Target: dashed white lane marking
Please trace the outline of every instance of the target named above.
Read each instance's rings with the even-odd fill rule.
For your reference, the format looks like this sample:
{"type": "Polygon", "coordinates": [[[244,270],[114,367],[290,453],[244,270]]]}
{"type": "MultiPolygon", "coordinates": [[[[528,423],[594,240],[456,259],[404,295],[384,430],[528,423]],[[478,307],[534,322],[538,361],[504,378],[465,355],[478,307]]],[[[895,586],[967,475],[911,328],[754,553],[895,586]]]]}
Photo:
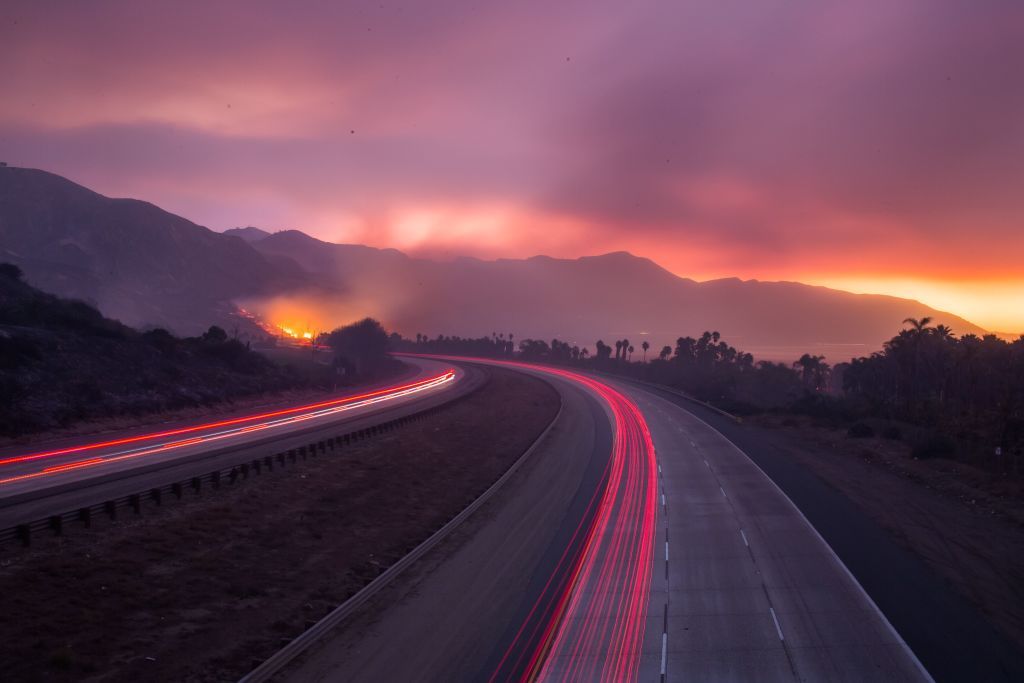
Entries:
{"type": "Polygon", "coordinates": [[[769,607],[770,612],[776,629],[781,642],[785,640],[780,625],[773,607],[769,607]]]}
{"type": "Polygon", "coordinates": [[[662,469],[660,463],[658,466],[658,471],[660,475],[662,473],[662,469]]]}
{"type": "Polygon", "coordinates": [[[710,465],[708,461],[705,458],[704,463],[710,470],[710,465]]]}
{"type": "Polygon", "coordinates": [[[663,507],[665,506],[666,502],[664,493],[662,493],[661,496],[661,502],[663,507]]]}
{"type": "Polygon", "coordinates": [[[723,497],[727,497],[726,492],[725,492],[723,487],[720,486],[720,490],[723,496],[723,497]]]}
{"type": "Polygon", "coordinates": [[[740,533],[742,538],[745,545],[745,546],[749,547],[749,543],[747,538],[744,533],[743,529],[740,529],[740,533]]]}
{"type": "Polygon", "coordinates": [[[661,659],[661,675],[663,678],[666,674],[667,646],[667,633],[663,632],[662,640],[661,659]]]}
{"type": "Polygon", "coordinates": [[[668,562],[669,560],[669,545],[667,541],[665,543],[665,561],[668,562]]]}

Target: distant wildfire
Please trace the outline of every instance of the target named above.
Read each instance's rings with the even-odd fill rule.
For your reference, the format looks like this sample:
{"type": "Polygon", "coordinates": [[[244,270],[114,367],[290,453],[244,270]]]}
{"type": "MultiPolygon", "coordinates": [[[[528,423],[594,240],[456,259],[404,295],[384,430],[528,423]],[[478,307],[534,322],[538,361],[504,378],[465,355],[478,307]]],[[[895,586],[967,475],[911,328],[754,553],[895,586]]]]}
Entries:
{"type": "Polygon", "coordinates": [[[298,340],[313,340],[319,335],[371,314],[336,298],[315,294],[305,293],[293,295],[285,295],[262,299],[247,300],[240,305],[240,312],[252,320],[269,334],[280,337],[298,340]]]}

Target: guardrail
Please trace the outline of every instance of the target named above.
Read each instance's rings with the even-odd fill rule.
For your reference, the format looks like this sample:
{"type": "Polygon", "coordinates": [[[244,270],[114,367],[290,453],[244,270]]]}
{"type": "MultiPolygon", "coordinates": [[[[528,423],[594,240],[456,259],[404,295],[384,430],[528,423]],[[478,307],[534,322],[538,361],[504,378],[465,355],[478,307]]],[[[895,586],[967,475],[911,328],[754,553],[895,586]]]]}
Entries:
{"type": "Polygon", "coordinates": [[[450,401],[371,426],[312,441],[308,444],[255,458],[203,474],[182,479],[163,485],[20,524],[0,530],[0,548],[14,544],[27,549],[38,534],[63,535],[68,527],[74,525],[90,529],[95,518],[115,520],[122,511],[129,510],[136,515],[141,515],[143,504],[161,506],[166,502],[180,501],[188,494],[198,495],[204,490],[214,490],[275,471],[319,455],[337,451],[345,446],[395,430],[404,425],[422,420],[458,403],[479,390],[480,386],[450,401]]]}

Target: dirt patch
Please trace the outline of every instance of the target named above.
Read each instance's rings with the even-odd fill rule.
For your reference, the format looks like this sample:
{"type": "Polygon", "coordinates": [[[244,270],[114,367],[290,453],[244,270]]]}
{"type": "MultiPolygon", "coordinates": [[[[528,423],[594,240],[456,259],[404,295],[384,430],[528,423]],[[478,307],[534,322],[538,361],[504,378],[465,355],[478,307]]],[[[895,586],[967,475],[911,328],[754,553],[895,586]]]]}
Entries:
{"type": "Polygon", "coordinates": [[[851,438],[845,431],[821,426],[804,417],[770,416],[748,421],[770,429],[764,433],[781,449],[844,494],[895,535],[898,541],[921,557],[962,594],[976,604],[989,619],[1019,647],[1024,648],[1024,484],[1018,479],[992,474],[981,468],[943,458],[923,460],[912,457],[910,447],[901,441],[881,438],[851,438]]]}
{"type": "Polygon", "coordinates": [[[346,599],[451,518],[491,484],[530,445],[558,411],[558,393],[539,380],[495,368],[488,383],[472,397],[422,421],[287,470],[254,479],[216,495],[168,506],[158,512],[109,524],[106,529],[76,530],[28,552],[5,552],[0,562],[0,664],[8,680],[199,681],[235,680],[346,599]]]}

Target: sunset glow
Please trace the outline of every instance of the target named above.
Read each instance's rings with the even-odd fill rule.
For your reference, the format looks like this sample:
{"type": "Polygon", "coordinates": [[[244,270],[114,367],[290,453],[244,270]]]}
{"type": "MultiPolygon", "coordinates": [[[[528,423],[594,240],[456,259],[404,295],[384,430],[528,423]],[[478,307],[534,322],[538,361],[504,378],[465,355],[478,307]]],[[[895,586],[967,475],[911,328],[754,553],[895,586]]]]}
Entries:
{"type": "MultiPolygon", "coordinates": [[[[395,248],[428,257],[573,257],[622,249],[654,260],[676,274],[700,280],[723,277],[802,281],[916,298],[996,330],[1024,330],[1022,292],[1024,139],[1024,93],[1011,66],[1024,62],[1020,3],[991,3],[983,10],[952,2],[761,4],[743,13],[724,3],[665,4],[651,0],[628,5],[497,3],[471,8],[455,0],[414,8],[341,4],[316,17],[271,3],[242,10],[219,5],[182,16],[172,5],[139,14],[126,5],[76,6],[50,16],[39,4],[15,4],[0,32],[11,69],[1,71],[0,133],[6,162],[58,172],[112,197],[139,196],[218,231],[242,225],[300,229],[323,240],[395,248]]],[[[269,318],[297,333],[335,321],[269,318]]]]}

